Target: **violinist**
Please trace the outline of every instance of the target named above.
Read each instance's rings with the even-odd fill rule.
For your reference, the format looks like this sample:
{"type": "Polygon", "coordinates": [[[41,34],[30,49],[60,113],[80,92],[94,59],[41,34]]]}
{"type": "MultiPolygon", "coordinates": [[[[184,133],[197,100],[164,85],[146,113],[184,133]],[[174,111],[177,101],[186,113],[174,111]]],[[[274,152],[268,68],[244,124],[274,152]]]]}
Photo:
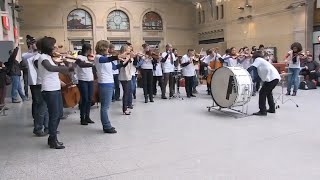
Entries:
{"type": "Polygon", "coordinates": [[[48,127],[49,129],[49,133],[48,144],[50,148],[59,149],[64,149],[63,143],[58,141],[57,136],[57,130],[61,118],[63,113],[63,105],[61,91],[61,86],[59,76],[59,72],[64,73],[68,73],[74,71],[73,67],[57,66],[52,59],[53,54],[57,51],[58,48],[56,44],[56,39],[49,37],[45,37],[40,40],[41,42],[41,49],[42,55],[38,61],[39,73],[40,78],[41,76],[42,88],[42,94],[47,105],[48,110],[49,114],[49,123],[48,127]]]}
{"type": "Polygon", "coordinates": [[[299,84],[300,63],[300,61],[303,55],[302,54],[302,45],[298,42],[296,42],[291,45],[291,51],[289,51],[286,57],[286,59],[285,61],[288,65],[289,66],[288,73],[290,73],[290,75],[288,77],[288,84],[286,96],[291,94],[292,84],[294,87],[292,96],[296,96],[299,84]]]}
{"type": "Polygon", "coordinates": [[[174,72],[175,66],[174,66],[176,59],[176,57],[173,52],[173,48],[171,44],[167,44],[166,47],[166,52],[163,52],[161,56],[162,59],[161,59],[163,71],[164,81],[162,89],[162,99],[167,99],[166,94],[166,88],[169,81],[169,96],[170,98],[173,97],[174,91],[174,72]]]}
{"type": "MultiPolygon", "coordinates": [[[[128,107],[132,109],[133,109],[132,99],[132,95],[134,100],[135,98],[136,100],[136,85],[137,75],[136,77],[137,72],[138,56],[135,55],[133,58],[133,62],[131,64],[132,67],[131,68],[132,77],[131,82],[131,92],[129,94],[129,104],[132,104],[132,106],[128,107]]],[[[127,42],[126,45],[128,45],[130,48],[132,53],[134,53],[133,47],[131,43],[127,42]]]]}
{"type": "Polygon", "coordinates": [[[80,61],[77,62],[76,71],[78,79],[78,85],[80,93],[81,100],[80,107],[80,124],[83,125],[88,125],[88,123],[93,123],[95,122],[90,119],[90,111],[91,103],[93,95],[94,83],[93,68],[92,70],[93,65],[92,63],[88,63],[88,57],[92,52],[91,44],[83,43],[81,53],[77,57],[80,61]]]}
{"type": "Polygon", "coordinates": [[[150,47],[148,44],[143,44],[142,46],[144,50],[143,51],[143,52],[145,55],[141,57],[139,64],[141,67],[142,83],[145,101],[145,103],[148,103],[148,100],[150,100],[150,102],[154,102],[153,97],[153,60],[152,53],[154,52],[151,52],[150,47]]]}
{"type": "Polygon", "coordinates": [[[227,57],[224,61],[228,67],[233,67],[237,66],[238,62],[237,57],[238,59],[238,55],[235,47],[231,47],[233,48],[230,48],[230,56],[227,57]]]}
{"type": "Polygon", "coordinates": [[[95,50],[96,50],[95,65],[97,72],[99,87],[99,92],[101,104],[100,112],[103,129],[104,133],[107,133],[112,134],[117,133],[116,128],[112,127],[111,123],[109,119],[108,112],[110,105],[112,101],[113,88],[114,88],[113,72],[112,71],[117,69],[122,65],[116,65],[112,62],[118,60],[119,58],[123,58],[123,56],[109,56],[108,58],[110,42],[103,40],[101,40],[97,42],[95,50]]]}
{"type": "Polygon", "coordinates": [[[133,67],[132,69],[133,58],[134,56],[132,52],[131,53],[131,48],[127,45],[123,45],[120,50],[120,54],[125,56],[125,60],[120,60],[121,67],[119,71],[119,79],[123,89],[123,96],[122,101],[123,105],[122,110],[124,115],[131,115],[131,113],[128,109],[128,108],[133,109],[132,103],[131,84],[132,77],[132,73],[133,67]]]}
{"type": "MultiPolygon", "coordinates": [[[[120,101],[120,88],[119,73],[119,69],[115,69],[117,70],[113,70],[114,87],[113,95],[112,98],[112,102],[119,101],[120,101]]],[[[112,56],[112,54],[115,54],[115,46],[112,44],[110,44],[109,49],[109,55],[107,56],[112,56]]],[[[116,65],[119,63],[116,61],[112,62],[116,65]]]]}
{"type": "Polygon", "coordinates": [[[251,54],[250,53],[250,49],[248,47],[244,47],[243,46],[242,51],[239,55],[237,59],[238,59],[238,63],[245,69],[247,69],[251,66],[252,62],[251,54]]]}
{"type": "Polygon", "coordinates": [[[153,62],[153,95],[156,96],[157,94],[157,82],[160,87],[162,92],[163,82],[163,75],[162,68],[160,60],[160,58],[156,59],[154,59],[153,62]]]}

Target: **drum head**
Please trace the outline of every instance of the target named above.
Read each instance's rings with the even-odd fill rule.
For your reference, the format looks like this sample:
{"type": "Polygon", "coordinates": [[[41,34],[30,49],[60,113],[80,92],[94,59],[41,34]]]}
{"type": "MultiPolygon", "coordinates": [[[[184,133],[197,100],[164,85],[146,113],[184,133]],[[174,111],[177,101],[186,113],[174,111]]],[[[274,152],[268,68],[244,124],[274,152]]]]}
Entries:
{"type": "Polygon", "coordinates": [[[236,84],[236,79],[235,75],[232,70],[226,67],[221,67],[214,72],[211,82],[211,92],[214,102],[219,106],[223,108],[228,108],[232,106],[235,102],[237,98],[238,94],[236,84]]]}

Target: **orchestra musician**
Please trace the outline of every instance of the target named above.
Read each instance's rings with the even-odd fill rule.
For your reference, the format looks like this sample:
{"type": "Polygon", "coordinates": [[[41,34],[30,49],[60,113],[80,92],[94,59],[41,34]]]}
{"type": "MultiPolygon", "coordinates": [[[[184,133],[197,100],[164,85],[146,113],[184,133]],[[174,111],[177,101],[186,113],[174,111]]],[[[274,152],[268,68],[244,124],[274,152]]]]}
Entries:
{"type": "Polygon", "coordinates": [[[161,93],[162,95],[163,80],[163,74],[160,60],[161,58],[154,60],[153,61],[153,95],[156,96],[157,94],[157,82],[160,87],[161,89],[161,93]]]}
{"type": "Polygon", "coordinates": [[[51,37],[45,37],[40,40],[41,42],[41,50],[42,54],[38,61],[39,73],[40,78],[41,76],[42,85],[41,90],[42,88],[42,94],[47,105],[48,110],[49,114],[49,123],[48,127],[49,129],[49,133],[48,144],[50,148],[59,149],[64,149],[63,143],[59,142],[57,138],[57,130],[61,118],[63,113],[63,105],[61,91],[61,86],[59,76],[59,72],[64,73],[68,73],[74,71],[74,67],[58,66],[56,65],[52,58],[53,54],[57,51],[58,48],[56,44],[56,40],[51,37]]]}
{"type": "MultiPolygon", "coordinates": [[[[134,59],[132,63],[131,64],[132,67],[131,68],[132,77],[131,82],[131,89],[129,101],[129,104],[132,104],[132,106],[128,107],[132,109],[133,109],[132,96],[133,96],[133,99],[136,99],[136,91],[137,75],[136,77],[137,72],[138,56],[134,56],[133,59],[134,59]]],[[[131,48],[131,52],[135,53],[134,52],[134,51],[133,47],[131,43],[127,42],[126,45],[127,45],[131,48]]]]}
{"type": "Polygon", "coordinates": [[[238,59],[238,55],[235,47],[231,47],[233,48],[230,48],[230,56],[225,59],[224,62],[226,65],[226,66],[230,67],[234,67],[237,66],[238,62],[237,57],[238,59]]]}
{"type": "Polygon", "coordinates": [[[148,103],[148,100],[150,100],[150,102],[154,102],[153,97],[153,87],[152,89],[153,83],[153,60],[154,62],[153,55],[155,55],[150,49],[150,48],[148,44],[144,44],[142,45],[143,49],[143,53],[146,55],[140,57],[140,61],[139,64],[141,68],[142,82],[143,89],[145,101],[145,103],[148,103]]]}
{"type": "MultiPolygon", "coordinates": [[[[120,101],[120,88],[119,73],[119,69],[115,69],[117,70],[113,70],[114,87],[113,95],[112,98],[112,102],[119,101],[120,101]]],[[[115,46],[112,44],[110,44],[109,49],[109,55],[107,56],[113,56],[111,55],[115,54],[115,46]]],[[[116,66],[118,63],[118,61],[113,61],[113,62],[116,66]]]]}
{"type": "Polygon", "coordinates": [[[166,52],[163,52],[161,56],[162,58],[161,63],[162,61],[162,65],[163,71],[164,81],[162,89],[162,99],[167,99],[166,94],[166,88],[169,81],[169,96],[170,98],[173,97],[174,91],[174,78],[173,74],[175,66],[174,68],[174,66],[176,59],[176,57],[173,52],[172,46],[171,44],[167,44],[166,47],[166,52]]]}
{"type": "Polygon", "coordinates": [[[288,65],[288,73],[290,73],[288,77],[288,83],[286,96],[291,94],[292,84],[294,87],[292,96],[296,96],[299,85],[299,81],[300,65],[300,60],[301,60],[303,56],[301,52],[302,52],[302,45],[298,42],[296,42],[291,45],[291,49],[286,56],[286,60],[285,61],[288,65]]]}
{"type": "Polygon", "coordinates": [[[182,73],[185,79],[185,85],[186,93],[188,98],[195,97],[197,97],[193,94],[192,90],[193,86],[193,82],[195,74],[195,70],[194,63],[193,64],[195,54],[195,50],[191,49],[188,49],[187,54],[182,57],[181,62],[182,69],[182,73]]]}
{"type": "Polygon", "coordinates": [[[118,56],[111,56],[107,57],[109,53],[109,48],[110,44],[109,42],[104,40],[101,40],[97,42],[95,50],[96,50],[95,64],[97,71],[98,80],[99,86],[99,93],[101,104],[100,112],[103,129],[104,133],[111,133],[109,134],[117,133],[116,128],[112,127],[111,123],[109,119],[108,112],[112,99],[114,85],[113,74],[112,70],[115,70],[122,66],[121,65],[121,64],[116,65],[112,62],[118,60],[119,58],[123,58],[124,57],[120,55],[118,56]]]}
{"type": "Polygon", "coordinates": [[[48,128],[49,116],[48,112],[47,105],[41,93],[41,76],[39,75],[38,62],[38,61],[41,56],[41,51],[40,53],[41,45],[41,41],[39,40],[37,41],[36,42],[36,48],[34,56],[31,57],[27,59],[28,67],[28,83],[30,87],[32,98],[32,116],[34,120],[34,128],[33,132],[36,136],[41,137],[48,135],[49,131],[48,128]]]}
{"type": "Polygon", "coordinates": [[[124,115],[131,115],[131,113],[128,109],[128,108],[132,109],[133,108],[132,103],[131,83],[132,77],[132,64],[134,60],[133,59],[134,56],[133,53],[128,45],[123,45],[120,50],[120,54],[125,55],[127,56],[125,57],[126,61],[122,60],[118,61],[121,65],[121,67],[119,71],[119,79],[122,86],[123,92],[122,105],[122,110],[124,115]]]}
{"type": "Polygon", "coordinates": [[[78,79],[78,85],[80,93],[81,100],[80,107],[80,124],[83,125],[88,125],[88,123],[93,123],[95,122],[90,119],[90,112],[92,97],[93,97],[94,83],[93,68],[92,70],[93,65],[92,63],[88,63],[88,57],[92,52],[92,48],[90,44],[84,43],[82,46],[81,54],[76,57],[80,60],[76,67],[76,71],[78,79]]]}

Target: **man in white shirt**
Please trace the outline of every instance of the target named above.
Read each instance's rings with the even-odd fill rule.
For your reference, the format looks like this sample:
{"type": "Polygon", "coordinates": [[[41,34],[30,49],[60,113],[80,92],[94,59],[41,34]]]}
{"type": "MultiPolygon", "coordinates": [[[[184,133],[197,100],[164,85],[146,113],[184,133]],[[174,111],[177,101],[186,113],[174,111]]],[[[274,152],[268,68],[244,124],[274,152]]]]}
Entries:
{"type": "Polygon", "coordinates": [[[196,97],[196,96],[192,94],[193,83],[195,74],[195,68],[193,62],[194,57],[195,53],[196,52],[192,49],[188,49],[188,53],[182,57],[181,62],[182,69],[182,73],[185,79],[185,85],[186,93],[188,98],[192,97],[196,97]]]}
{"type": "Polygon", "coordinates": [[[169,81],[169,96],[170,98],[173,97],[174,91],[174,78],[173,74],[174,70],[174,64],[176,60],[176,58],[173,52],[172,53],[173,48],[171,44],[167,44],[166,47],[166,52],[163,52],[161,56],[162,58],[161,62],[163,71],[164,81],[162,89],[162,99],[167,99],[166,94],[166,88],[169,81]]]}
{"type": "Polygon", "coordinates": [[[256,113],[252,114],[254,115],[261,116],[266,116],[268,111],[270,113],[275,113],[275,105],[272,93],[273,90],[279,82],[281,78],[277,70],[274,66],[264,59],[263,60],[263,55],[262,51],[256,51],[253,55],[254,63],[248,69],[249,72],[253,71],[254,76],[253,81],[256,82],[259,78],[264,82],[262,87],[259,93],[259,107],[260,111],[256,113]],[[268,99],[269,108],[267,111],[266,106],[266,99],[268,99]]]}

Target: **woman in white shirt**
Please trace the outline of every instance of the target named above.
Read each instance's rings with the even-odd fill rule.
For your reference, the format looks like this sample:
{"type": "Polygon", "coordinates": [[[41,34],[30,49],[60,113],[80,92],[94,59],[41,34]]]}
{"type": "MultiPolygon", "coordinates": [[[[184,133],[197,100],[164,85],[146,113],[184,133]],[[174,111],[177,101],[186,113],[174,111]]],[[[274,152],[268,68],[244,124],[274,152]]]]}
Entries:
{"type": "Polygon", "coordinates": [[[94,65],[90,63],[88,63],[88,57],[86,57],[92,53],[92,49],[90,44],[84,44],[82,45],[81,55],[80,53],[77,58],[82,61],[80,62],[82,63],[77,64],[76,70],[78,78],[78,85],[80,92],[81,99],[80,108],[80,121],[81,125],[88,125],[88,123],[93,123],[95,122],[90,119],[90,114],[91,102],[93,95],[94,79],[92,67],[94,65]]]}
{"type": "Polygon", "coordinates": [[[126,58],[126,62],[120,61],[121,64],[122,62],[122,66],[119,71],[119,79],[122,86],[123,91],[123,95],[122,102],[123,103],[122,110],[124,115],[130,115],[131,113],[128,109],[128,108],[132,108],[132,97],[131,90],[132,70],[132,66],[133,58],[130,54],[131,52],[131,48],[127,45],[123,45],[120,50],[120,54],[125,54],[129,55],[126,58]],[[131,97],[131,101],[130,103],[130,99],[131,97]]]}
{"type": "Polygon", "coordinates": [[[51,37],[45,37],[40,40],[41,42],[41,50],[42,54],[38,61],[39,72],[38,76],[42,77],[41,78],[42,90],[42,94],[47,106],[49,114],[49,125],[48,123],[49,133],[48,144],[51,148],[60,149],[64,149],[63,143],[59,142],[57,138],[57,129],[59,125],[60,119],[63,114],[63,106],[61,90],[61,86],[59,77],[59,73],[68,73],[74,71],[73,67],[57,66],[52,59],[53,54],[57,51],[58,48],[56,44],[56,40],[51,37]]]}
{"type": "Polygon", "coordinates": [[[195,94],[194,96],[192,90],[193,86],[193,82],[195,74],[195,68],[193,63],[193,59],[195,54],[195,51],[192,49],[188,49],[188,53],[182,57],[181,62],[182,69],[182,73],[185,79],[185,85],[186,93],[188,98],[192,97],[196,97],[195,94]]]}
{"type": "Polygon", "coordinates": [[[300,43],[296,42],[291,45],[291,51],[289,51],[286,57],[286,64],[287,62],[289,66],[288,73],[292,73],[288,76],[288,83],[286,96],[291,94],[292,84],[294,87],[292,96],[296,96],[297,90],[298,90],[299,82],[300,64],[300,60],[301,56],[302,46],[300,43]]]}

